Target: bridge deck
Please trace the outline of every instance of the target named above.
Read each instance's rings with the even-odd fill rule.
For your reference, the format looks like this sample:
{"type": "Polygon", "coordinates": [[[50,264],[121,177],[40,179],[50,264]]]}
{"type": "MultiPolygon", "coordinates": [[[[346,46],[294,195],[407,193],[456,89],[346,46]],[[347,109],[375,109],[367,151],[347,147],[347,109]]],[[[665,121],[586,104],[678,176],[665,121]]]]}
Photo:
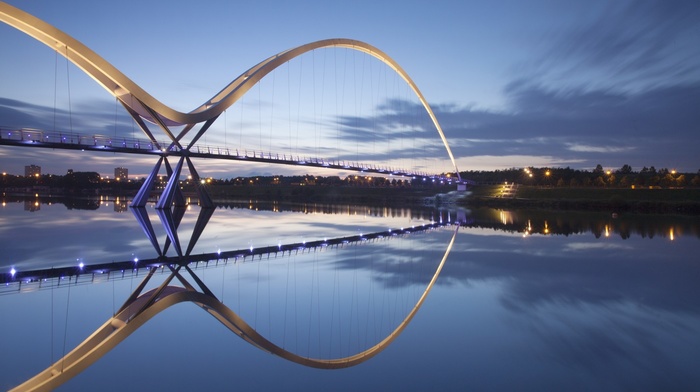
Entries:
{"type": "Polygon", "coordinates": [[[71,276],[86,275],[128,270],[136,268],[159,267],[167,265],[185,264],[216,261],[241,260],[268,257],[298,252],[306,252],[325,248],[350,244],[423,232],[460,223],[456,222],[434,222],[415,226],[377,232],[327,239],[269,246],[198,254],[181,258],[177,256],[166,256],[148,259],[120,261],[107,263],[23,271],[14,271],[10,273],[0,273],[0,284],[38,282],[47,279],[71,276]]]}
{"type": "MultiPolygon", "coordinates": [[[[185,147],[156,148],[153,142],[130,138],[112,137],[101,135],[85,135],[76,133],[50,132],[32,129],[8,129],[0,128],[0,145],[75,150],[164,156],[187,156],[195,158],[218,159],[321,168],[403,177],[450,184],[459,184],[465,182],[439,174],[435,174],[340,160],[331,160],[283,154],[277,154],[254,151],[231,149],[225,147],[197,146],[190,148],[185,147]]],[[[158,145],[168,145],[168,143],[154,143],[158,145]]]]}

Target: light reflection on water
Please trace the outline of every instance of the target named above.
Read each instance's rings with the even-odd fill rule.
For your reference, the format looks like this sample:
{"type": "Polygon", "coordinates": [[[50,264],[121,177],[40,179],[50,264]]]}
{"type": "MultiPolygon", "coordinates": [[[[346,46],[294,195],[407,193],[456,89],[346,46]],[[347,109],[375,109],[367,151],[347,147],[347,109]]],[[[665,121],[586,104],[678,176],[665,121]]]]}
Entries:
{"type": "MultiPolygon", "coordinates": [[[[592,214],[481,210],[472,211],[427,302],[401,336],[378,356],[357,367],[336,371],[321,371],[292,364],[251,347],[194,306],[182,303],[158,315],[103,358],[65,385],[63,389],[123,389],[125,384],[112,382],[127,372],[129,389],[229,389],[234,382],[237,388],[302,390],[326,388],[337,390],[466,390],[692,390],[700,384],[695,365],[700,357],[700,310],[698,225],[692,217],[614,217],[592,214]],[[184,364],[187,371],[174,372],[184,364]]],[[[344,355],[381,338],[416,301],[445,249],[450,230],[440,230],[419,235],[312,253],[207,267],[202,265],[195,271],[221,300],[269,338],[304,355],[344,355]]],[[[0,297],[0,309],[6,316],[0,324],[0,336],[8,336],[0,364],[0,387],[6,389],[24,381],[60,357],[65,347],[74,347],[113,314],[141,279],[127,274],[126,278],[0,297]]],[[[25,204],[8,203],[0,212],[0,268],[38,268],[72,261],[78,254],[88,260],[121,260],[154,252],[130,213],[116,213],[112,202],[95,210],[68,209],[62,204],[43,204],[34,212],[25,211],[25,204]]],[[[267,245],[384,229],[435,219],[441,212],[324,206],[295,208],[249,203],[217,209],[195,249],[201,252],[219,247],[244,248],[252,242],[267,245]]],[[[185,216],[180,230],[184,239],[192,232],[196,213],[185,216]]]]}
{"type": "MultiPolygon", "coordinates": [[[[70,265],[79,259],[92,263],[127,260],[135,256],[141,258],[156,257],[155,252],[132,214],[122,208],[125,202],[113,211],[114,202],[85,200],[80,202],[41,204],[41,210],[27,210],[27,204],[9,202],[0,215],[0,236],[9,239],[22,228],[17,241],[4,241],[0,269],[9,269],[9,263],[32,269],[70,265]]],[[[343,236],[413,225],[439,219],[439,213],[425,209],[413,210],[341,205],[335,206],[313,204],[307,205],[283,205],[253,201],[227,204],[217,208],[195,248],[194,253],[215,251],[222,248],[236,249],[343,236]]],[[[183,238],[191,237],[200,207],[190,205],[177,232],[183,238]]],[[[152,206],[149,206],[149,215],[158,236],[163,238],[165,233],[152,206]]]]}

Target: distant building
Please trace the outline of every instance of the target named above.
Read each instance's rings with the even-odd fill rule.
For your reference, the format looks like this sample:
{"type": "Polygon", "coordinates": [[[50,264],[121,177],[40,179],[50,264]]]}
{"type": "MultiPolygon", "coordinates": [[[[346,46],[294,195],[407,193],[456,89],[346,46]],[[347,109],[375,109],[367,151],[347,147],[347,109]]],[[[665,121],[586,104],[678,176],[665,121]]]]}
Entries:
{"type": "Polygon", "coordinates": [[[41,176],[41,168],[40,166],[32,165],[27,165],[29,166],[25,166],[25,177],[37,177],[41,176]]]}
{"type": "Polygon", "coordinates": [[[115,180],[120,181],[127,181],[128,179],[128,168],[118,167],[114,169],[114,176],[115,180]]]}

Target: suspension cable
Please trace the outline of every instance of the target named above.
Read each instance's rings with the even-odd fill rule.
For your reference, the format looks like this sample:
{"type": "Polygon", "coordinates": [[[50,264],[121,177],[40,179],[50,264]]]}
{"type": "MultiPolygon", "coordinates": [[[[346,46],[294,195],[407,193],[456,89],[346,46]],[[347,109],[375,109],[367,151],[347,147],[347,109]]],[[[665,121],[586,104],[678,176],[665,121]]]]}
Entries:
{"type": "MultiPolygon", "coordinates": [[[[66,61],[67,84],[68,90],[68,99],[69,121],[69,125],[71,133],[73,132],[72,114],[71,93],[70,80],[69,61],[67,60],[66,61]]],[[[68,48],[66,45],[66,54],[65,56],[68,60],[68,48]]]]}
{"type": "Polygon", "coordinates": [[[58,50],[55,50],[55,54],[54,85],[54,98],[53,119],[53,129],[54,133],[56,131],[57,111],[57,82],[58,54],[58,50]]]}

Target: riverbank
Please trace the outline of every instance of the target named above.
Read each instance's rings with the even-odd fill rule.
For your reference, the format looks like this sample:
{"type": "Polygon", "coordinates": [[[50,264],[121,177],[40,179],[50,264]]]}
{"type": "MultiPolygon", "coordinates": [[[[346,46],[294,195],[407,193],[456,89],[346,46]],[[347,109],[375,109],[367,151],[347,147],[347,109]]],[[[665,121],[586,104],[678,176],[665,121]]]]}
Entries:
{"type": "Polygon", "coordinates": [[[363,187],[341,186],[282,186],[276,185],[236,186],[216,186],[207,187],[213,200],[280,200],[294,202],[351,203],[394,206],[399,205],[411,205],[422,204],[426,198],[434,197],[436,194],[450,192],[453,188],[443,187],[419,188],[405,187],[363,187]]]}
{"type": "MultiPolygon", "coordinates": [[[[700,215],[700,188],[682,189],[579,188],[568,188],[523,186],[518,187],[507,197],[503,197],[503,185],[475,185],[463,196],[454,191],[454,187],[365,187],[343,186],[294,186],[272,185],[239,186],[234,185],[212,185],[207,187],[212,199],[219,203],[242,200],[354,204],[385,206],[439,205],[437,206],[454,205],[468,208],[487,207],[502,209],[536,209],[578,211],[594,211],[612,213],[632,212],[638,213],[700,215]]],[[[103,195],[130,199],[135,192],[102,192],[97,193],[81,194],[79,198],[91,199],[103,195]]],[[[2,196],[55,197],[73,199],[76,195],[36,193],[18,193],[2,192],[2,196]]],[[[186,196],[196,199],[195,190],[186,190],[186,196]]],[[[153,194],[153,200],[157,199],[157,194],[153,194]]]]}
{"type": "MultiPolygon", "coordinates": [[[[423,204],[426,198],[431,198],[439,194],[445,194],[454,190],[454,186],[437,186],[423,187],[401,186],[378,186],[296,185],[275,185],[259,184],[247,186],[243,185],[232,185],[208,184],[206,188],[211,198],[216,201],[250,200],[261,201],[278,201],[306,203],[310,202],[381,205],[393,206],[398,205],[418,205],[423,204]]],[[[33,189],[0,189],[0,196],[5,197],[73,198],[98,198],[102,196],[119,197],[126,199],[131,199],[136,195],[137,189],[132,190],[112,189],[79,189],[70,193],[61,188],[41,189],[33,189]]],[[[194,201],[197,197],[197,191],[191,186],[182,190],[184,195],[194,201]]],[[[157,200],[160,194],[160,189],[155,189],[151,195],[151,200],[157,200]]]]}
{"type": "Polygon", "coordinates": [[[521,186],[517,188],[511,197],[501,197],[503,187],[499,185],[481,185],[472,187],[472,193],[462,204],[466,206],[477,207],[481,206],[506,209],[511,208],[531,208],[586,211],[601,211],[613,213],[631,212],[638,213],[673,214],[681,214],[700,215],[700,189],[649,189],[613,188],[573,188],[535,187],[521,186]]]}

